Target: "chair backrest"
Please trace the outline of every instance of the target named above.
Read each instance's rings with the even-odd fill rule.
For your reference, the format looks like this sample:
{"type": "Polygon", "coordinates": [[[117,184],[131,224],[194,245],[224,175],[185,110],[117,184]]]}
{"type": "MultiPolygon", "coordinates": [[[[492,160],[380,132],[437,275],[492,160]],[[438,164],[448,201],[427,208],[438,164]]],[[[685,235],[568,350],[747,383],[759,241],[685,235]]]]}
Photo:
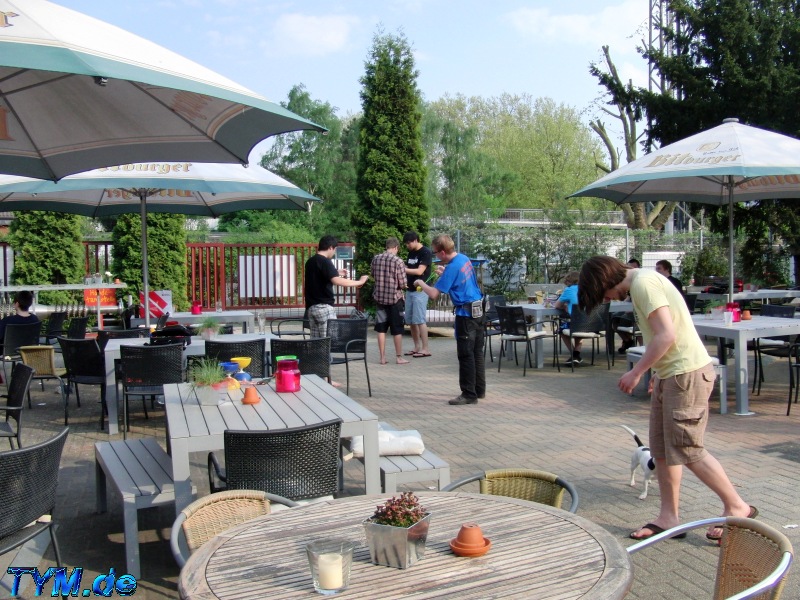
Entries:
{"type": "MultiPolygon", "coordinates": [[[[501,469],[499,470],[488,470],[480,481],[480,493],[505,496],[526,500],[561,508],[565,490],[572,487],[562,480],[556,475],[548,472],[525,469],[501,469]]],[[[575,513],[579,504],[577,494],[573,487],[570,491],[572,503],[569,511],[575,513]]]]}
{"type": "Polygon", "coordinates": [[[127,339],[144,338],[148,337],[150,333],[148,329],[144,328],[137,328],[135,329],[113,330],[102,330],[97,332],[96,340],[101,350],[105,350],[106,345],[110,339],[127,339]]]}
{"type": "MultiPolygon", "coordinates": [[[[794,319],[795,307],[790,305],[785,305],[763,304],[760,313],[761,316],[794,319]]],[[[795,336],[770,336],[768,339],[778,340],[786,342],[791,342],[795,336]]]]}
{"type": "Polygon", "coordinates": [[[256,339],[247,341],[224,341],[210,340],[205,342],[205,356],[223,362],[228,362],[234,357],[251,357],[251,362],[246,370],[253,377],[266,377],[266,363],[265,359],[266,349],[266,339],[256,339]]]}
{"type": "Polygon", "coordinates": [[[685,294],[684,297],[690,314],[694,314],[697,304],[698,294],[685,294]]]}
{"type": "Polygon", "coordinates": [[[492,295],[487,297],[487,309],[485,315],[486,323],[498,319],[496,307],[501,306],[506,306],[507,301],[504,295],[492,295]]]}
{"type": "Polygon", "coordinates": [[[60,345],[64,361],[69,377],[100,377],[105,378],[105,363],[104,356],[95,339],[74,339],[59,337],[58,341],[60,345]]]}
{"type": "Polygon", "coordinates": [[[228,489],[250,489],[266,491],[294,500],[316,498],[334,494],[338,488],[338,466],[341,420],[336,419],[316,425],[271,431],[236,431],[228,430],[224,431],[225,467],[228,489]]]}
{"type": "Polygon", "coordinates": [[[293,355],[299,359],[299,368],[302,374],[314,374],[327,379],[330,375],[331,337],[324,338],[294,339],[271,339],[270,346],[273,372],[277,371],[277,358],[282,356],[293,355]]]}
{"type": "Polygon", "coordinates": [[[502,335],[527,336],[527,324],[522,306],[509,306],[497,305],[496,310],[502,335]]]}
{"type": "Polygon", "coordinates": [[[123,385],[144,386],[154,386],[172,383],[183,383],[183,344],[170,344],[154,346],[134,346],[124,345],[120,346],[121,376],[123,385]]]}
{"type": "Polygon", "coordinates": [[[278,337],[297,336],[305,337],[310,336],[310,322],[308,318],[296,319],[288,318],[286,319],[277,319],[270,321],[270,332],[278,337]]]}
{"type": "Polygon", "coordinates": [[[67,318],[67,312],[63,311],[51,313],[46,322],[46,331],[45,335],[49,340],[54,338],[63,333],[64,324],[67,318]]]}
{"type": "Polygon", "coordinates": [[[86,334],[87,329],[88,317],[72,317],[70,320],[66,337],[72,339],[84,339],[86,334]]]}
{"type": "Polygon", "coordinates": [[[55,358],[55,350],[52,345],[48,345],[20,346],[19,351],[20,355],[24,364],[34,369],[34,377],[41,377],[56,376],[55,358]]]}
{"type": "MultiPolygon", "coordinates": [[[[21,362],[19,362],[14,365],[8,386],[7,402],[7,406],[12,407],[22,407],[23,401],[26,397],[34,372],[31,367],[21,362]]],[[[8,416],[13,416],[10,411],[8,416]]]]}
{"type": "Polygon", "coordinates": [[[160,330],[164,328],[166,325],[169,315],[169,313],[165,313],[157,318],[156,325],[156,330],[160,330]]]}
{"type": "Polygon", "coordinates": [[[140,311],[139,313],[140,306],[137,304],[126,307],[121,314],[121,318],[123,322],[123,326],[126,330],[131,328],[131,319],[139,317],[140,311]]]}
{"type": "Polygon", "coordinates": [[[16,355],[20,346],[27,346],[38,345],[41,329],[41,323],[37,320],[36,322],[19,324],[10,324],[6,326],[3,345],[3,353],[6,355],[16,355]]]}
{"type": "Polygon", "coordinates": [[[49,440],[35,445],[0,453],[0,471],[3,475],[3,483],[0,487],[0,504],[3,508],[0,512],[0,539],[21,529],[46,514],[52,514],[55,507],[60,459],[69,429],[65,427],[60,434],[49,440]]]}
{"type": "Polygon", "coordinates": [[[368,337],[368,320],[365,318],[351,318],[347,319],[330,319],[327,323],[327,332],[330,339],[330,354],[337,354],[344,353],[346,349],[349,354],[354,353],[358,353],[362,354],[366,352],[366,345],[368,337]]]}
{"type": "Polygon", "coordinates": [[[571,333],[579,332],[580,333],[604,333],[607,329],[605,316],[609,313],[610,304],[606,303],[602,304],[589,315],[578,306],[574,304],[571,309],[569,329],[571,333]]]}

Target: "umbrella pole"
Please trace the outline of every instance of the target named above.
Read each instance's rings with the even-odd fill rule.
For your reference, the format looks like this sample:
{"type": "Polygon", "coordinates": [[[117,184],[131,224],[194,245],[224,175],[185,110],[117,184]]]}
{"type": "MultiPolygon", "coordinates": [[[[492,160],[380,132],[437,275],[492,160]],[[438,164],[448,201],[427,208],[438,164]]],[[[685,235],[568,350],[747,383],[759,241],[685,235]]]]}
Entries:
{"type": "Polygon", "coordinates": [[[729,285],[728,302],[733,303],[734,285],[734,214],[733,216],[734,184],[733,177],[731,174],[728,178],[728,206],[729,210],[728,214],[729,234],[729,285]]]}
{"type": "Polygon", "coordinates": [[[145,325],[149,330],[150,324],[149,297],[149,283],[147,241],[147,227],[146,218],[147,214],[146,205],[146,191],[140,191],[140,205],[141,227],[142,260],[143,284],[143,291],[144,299],[143,304],[145,316],[145,325]]]}

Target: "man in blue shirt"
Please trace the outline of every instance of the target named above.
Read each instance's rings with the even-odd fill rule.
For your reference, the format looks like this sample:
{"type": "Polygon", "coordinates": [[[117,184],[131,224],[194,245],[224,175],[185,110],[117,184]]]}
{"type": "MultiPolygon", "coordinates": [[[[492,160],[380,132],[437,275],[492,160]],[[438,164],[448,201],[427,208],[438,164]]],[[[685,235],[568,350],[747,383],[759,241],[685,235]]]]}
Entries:
{"type": "Polygon", "coordinates": [[[459,367],[459,380],[461,394],[448,402],[452,405],[477,404],[479,398],[484,398],[486,389],[484,354],[484,320],[482,310],[482,296],[471,261],[468,257],[455,251],[455,244],[449,235],[440,235],[435,238],[431,245],[435,258],[439,258],[446,266],[437,266],[439,278],[432,287],[419,278],[413,283],[434,300],[442,293],[448,293],[455,308],[455,334],[459,367]]]}

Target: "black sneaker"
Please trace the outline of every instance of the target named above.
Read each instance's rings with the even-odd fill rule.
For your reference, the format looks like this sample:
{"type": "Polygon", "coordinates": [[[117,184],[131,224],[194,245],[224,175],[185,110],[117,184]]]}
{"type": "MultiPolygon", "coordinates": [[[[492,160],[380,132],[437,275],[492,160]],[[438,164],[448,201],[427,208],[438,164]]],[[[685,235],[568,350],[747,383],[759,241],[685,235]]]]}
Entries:
{"type": "Polygon", "coordinates": [[[618,353],[620,354],[624,354],[628,351],[627,350],[635,346],[632,342],[624,342],[620,348],[618,349],[618,353]]]}
{"type": "Polygon", "coordinates": [[[447,402],[451,405],[477,404],[478,400],[477,398],[473,399],[468,399],[459,394],[459,396],[447,402]]]}
{"type": "Polygon", "coordinates": [[[582,363],[582,358],[579,356],[575,357],[573,357],[567,360],[565,363],[566,366],[577,365],[583,364],[582,363]]]}

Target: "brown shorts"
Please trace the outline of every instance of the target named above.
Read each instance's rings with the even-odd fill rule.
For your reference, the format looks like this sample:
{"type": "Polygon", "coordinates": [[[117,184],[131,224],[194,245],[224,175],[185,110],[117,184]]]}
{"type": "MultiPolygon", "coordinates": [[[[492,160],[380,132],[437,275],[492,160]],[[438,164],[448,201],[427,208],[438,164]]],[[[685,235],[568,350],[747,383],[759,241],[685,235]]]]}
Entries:
{"type": "Polygon", "coordinates": [[[715,375],[714,366],[711,363],[695,371],[679,375],[662,380],[655,376],[651,402],[649,440],[651,453],[654,458],[665,458],[668,465],[681,465],[693,463],[705,457],[707,453],[704,447],[704,434],[708,418],[708,400],[714,387],[715,375]]]}

